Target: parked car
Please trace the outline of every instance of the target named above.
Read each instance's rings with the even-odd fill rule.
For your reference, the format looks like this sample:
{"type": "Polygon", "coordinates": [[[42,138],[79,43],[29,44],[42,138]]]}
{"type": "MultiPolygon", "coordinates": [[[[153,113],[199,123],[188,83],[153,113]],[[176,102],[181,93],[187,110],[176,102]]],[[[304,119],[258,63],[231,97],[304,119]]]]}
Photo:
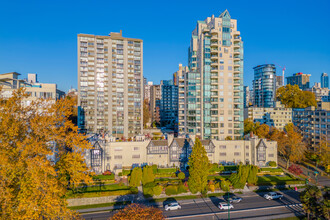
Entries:
{"type": "Polygon", "coordinates": [[[266,199],[269,200],[278,199],[282,199],[283,195],[279,193],[275,192],[270,192],[264,195],[265,200],[266,199]]]}
{"type": "Polygon", "coordinates": [[[218,208],[221,210],[226,210],[234,208],[235,207],[231,204],[225,203],[219,203],[218,208]]]}
{"type": "Polygon", "coordinates": [[[225,195],[223,196],[225,200],[230,202],[231,203],[238,203],[242,201],[242,198],[240,197],[238,197],[234,195],[228,195],[230,196],[225,195]]]}
{"type": "Polygon", "coordinates": [[[166,205],[165,206],[165,211],[174,210],[182,209],[181,208],[181,207],[179,203],[175,202],[171,203],[170,203],[166,205]]]}

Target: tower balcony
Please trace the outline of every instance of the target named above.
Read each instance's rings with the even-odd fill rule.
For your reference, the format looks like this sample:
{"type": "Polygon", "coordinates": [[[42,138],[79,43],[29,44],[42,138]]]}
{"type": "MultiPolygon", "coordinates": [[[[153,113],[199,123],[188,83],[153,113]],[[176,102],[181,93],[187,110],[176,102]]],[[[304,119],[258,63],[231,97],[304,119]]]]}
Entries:
{"type": "Polygon", "coordinates": [[[238,43],[235,44],[235,42],[233,46],[234,46],[234,49],[237,48],[235,49],[240,48],[240,44],[238,43]]]}

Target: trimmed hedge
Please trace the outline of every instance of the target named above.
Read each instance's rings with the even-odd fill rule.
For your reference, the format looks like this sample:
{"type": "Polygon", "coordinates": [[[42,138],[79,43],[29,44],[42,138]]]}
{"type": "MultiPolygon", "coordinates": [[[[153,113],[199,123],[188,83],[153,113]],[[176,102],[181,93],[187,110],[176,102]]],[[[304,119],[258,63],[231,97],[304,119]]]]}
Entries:
{"type": "Polygon", "coordinates": [[[282,172],[284,171],[280,168],[260,168],[260,171],[275,172],[282,172]]]}
{"type": "Polygon", "coordinates": [[[157,171],[157,173],[174,173],[178,170],[175,168],[158,168],[157,171]]]}
{"type": "Polygon", "coordinates": [[[227,166],[222,166],[224,167],[224,171],[236,171],[238,168],[238,166],[234,165],[231,165],[227,166]]]}

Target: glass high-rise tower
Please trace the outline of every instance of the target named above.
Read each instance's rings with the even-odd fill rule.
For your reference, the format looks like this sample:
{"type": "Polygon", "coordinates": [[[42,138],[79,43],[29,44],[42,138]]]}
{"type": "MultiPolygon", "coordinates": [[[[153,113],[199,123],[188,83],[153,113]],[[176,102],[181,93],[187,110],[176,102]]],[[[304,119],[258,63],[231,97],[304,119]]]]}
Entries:
{"type": "Polygon", "coordinates": [[[203,21],[198,21],[195,29],[193,30],[190,45],[188,52],[188,70],[182,67],[176,74],[178,78],[179,88],[179,132],[189,133],[193,133],[200,136],[205,139],[214,139],[223,140],[228,136],[234,139],[239,139],[243,134],[243,44],[240,33],[237,29],[237,20],[231,18],[230,13],[226,10],[218,17],[212,16],[207,18],[203,21]],[[181,103],[181,96],[185,96],[184,103],[181,103]],[[184,112],[186,117],[180,117],[184,112]]]}
{"type": "Polygon", "coordinates": [[[321,76],[321,88],[329,88],[329,77],[327,73],[322,73],[321,76]]]}
{"type": "Polygon", "coordinates": [[[274,64],[266,64],[262,65],[259,65],[253,68],[254,70],[253,91],[254,89],[254,106],[258,107],[262,107],[269,108],[275,107],[276,85],[276,69],[274,64]]]}

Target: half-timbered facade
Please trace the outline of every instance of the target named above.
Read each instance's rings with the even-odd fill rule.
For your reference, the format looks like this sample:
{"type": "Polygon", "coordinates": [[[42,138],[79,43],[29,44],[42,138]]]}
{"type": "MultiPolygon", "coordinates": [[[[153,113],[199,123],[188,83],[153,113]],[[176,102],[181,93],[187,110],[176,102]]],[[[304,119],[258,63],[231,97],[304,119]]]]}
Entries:
{"type": "MultiPolygon", "coordinates": [[[[174,138],[170,135],[167,140],[145,140],[126,142],[115,142],[115,139],[107,138],[90,139],[93,146],[92,150],[88,150],[85,157],[87,164],[94,172],[99,173],[109,170],[120,173],[122,169],[127,169],[138,166],[151,165],[156,165],[160,167],[177,167],[181,169],[186,169],[188,165],[188,161],[194,145],[194,138],[174,138]]],[[[271,160],[277,162],[277,143],[273,141],[268,141],[265,139],[260,139],[256,137],[250,137],[246,140],[230,140],[226,141],[212,140],[201,140],[202,145],[204,146],[208,157],[211,163],[232,164],[236,164],[240,163],[257,165],[262,167],[267,165],[271,160]]]]}

